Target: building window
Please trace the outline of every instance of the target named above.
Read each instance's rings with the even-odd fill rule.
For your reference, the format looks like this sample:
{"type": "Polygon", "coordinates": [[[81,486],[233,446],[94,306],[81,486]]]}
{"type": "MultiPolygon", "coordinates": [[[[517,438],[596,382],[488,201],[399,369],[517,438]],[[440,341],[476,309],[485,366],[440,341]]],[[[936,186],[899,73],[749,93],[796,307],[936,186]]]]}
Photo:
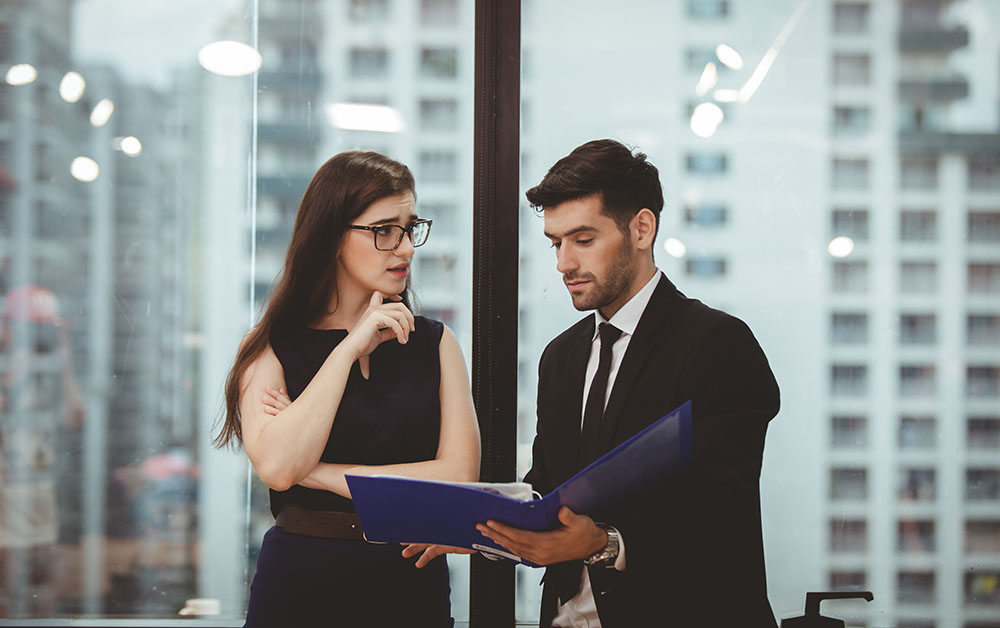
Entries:
{"type": "Polygon", "coordinates": [[[727,221],[727,209],[725,205],[719,204],[701,204],[696,206],[689,205],[685,208],[684,217],[685,223],[689,226],[703,228],[715,228],[724,226],[727,221]]]}
{"type": "Polygon", "coordinates": [[[970,417],[967,421],[967,444],[970,449],[989,449],[1000,447],[1000,417],[970,417]]]}
{"type": "Polygon", "coordinates": [[[724,174],[728,169],[728,161],[727,156],[723,153],[689,153],[686,157],[686,168],[688,172],[692,174],[713,175],[724,174]]]}
{"type": "Polygon", "coordinates": [[[993,468],[968,468],[966,472],[965,499],[969,501],[977,501],[996,500],[1000,499],[1000,470],[993,468]]]}
{"type": "Polygon", "coordinates": [[[870,130],[870,124],[871,112],[869,107],[865,106],[835,106],[833,109],[833,131],[835,135],[858,135],[866,133],[870,130]]]}
{"type": "Polygon", "coordinates": [[[452,79],[457,77],[458,71],[458,54],[456,48],[426,48],[421,50],[420,61],[420,75],[425,78],[444,79],[452,79]]]}
{"type": "Polygon", "coordinates": [[[832,288],[834,292],[843,294],[854,293],[862,293],[868,290],[868,263],[865,261],[834,261],[832,267],[833,272],[832,283],[832,288]]]}
{"type": "Polygon", "coordinates": [[[441,150],[429,150],[419,152],[418,164],[421,181],[429,183],[452,183],[457,180],[458,170],[457,156],[453,151],[441,150]]]}
{"type": "Polygon", "coordinates": [[[426,278],[433,278],[434,282],[439,282],[443,285],[454,285],[458,279],[456,275],[457,265],[457,260],[453,255],[437,254],[423,254],[417,257],[417,261],[418,275],[426,278]]]}
{"type": "Polygon", "coordinates": [[[835,365],[831,367],[831,391],[834,396],[860,396],[867,394],[867,367],[863,365],[835,365]]]}
{"type": "Polygon", "coordinates": [[[900,395],[904,397],[929,397],[934,395],[936,391],[936,370],[934,365],[904,365],[899,368],[899,387],[900,395]]]}
{"type": "Polygon", "coordinates": [[[968,286],[969,292],[975,294],[996,294],[1000,293],[1000,263],[970,263],[967,270],[968,286]]]}
{"type": "Polygon", "coordinates": [[[897,574],[897,600],[904,603],[932,603],[935,598],[935,573],[931,571],[902,571],[897,574]]]}
{"type": "Polygon", "coordinates": [[[382,23],[388,21],[389,15],[389,0],[351,0],[349,7],[349,15],[352,22],[359,23],[382,23]]]}
{"type": "Polygon", "coordinates": [[[856,2],[836,2],[833,6],[833,32],[839,34],[860,34],[867,33],[869,29],[869,4],[856,2]]]}
{"type": "Polygon", "coordinates": [[[901,469],[899,473],[899,482],[897,490],[897,496],[900,500],[909,501],[930,501],[935,499],[936,493],[936,471],[931,468],[912,468],[910,469],[901,469]]]}
{"type": "Polygon", "coordinates": [[[936,212],[932,211],[921,211],[907,210],[900,213],[900,239],[905,242],[931,242],[937,239],[937,227],[936,212]]]}
{"type": "Polygon", "coordinates": [[[833,500],[863,500],[867,498],[867,470],[863,468],[836,468],[831,470],[831,476],[830,495],[833,500]]]}
{"type": "Polygon", "coordinates": [[[936,547],[935,528],[935,522],[931,520],[899,520],[897,528],[897,549],[902,552],[913,553],[929,553],[935,551],[936,547]]]}
{"type": "Polygon", "coordinates": [[[865,159],[843,158],[834,158],[832,166],[832,185],[834,189],[851,190],[866,190],[869,186],[869,161],[865,159]]]}
{"type": "Polygon", "coordinates": [[[870,56],[866,54],[838,53],[833,56],[833,80],[835,85],[848,86],[857,86],[868,85],[871,80],[871,63],[870,56]]]}
{"type": "Polygon", "coordinates": [[[12,40],[10,36],[10,32],[9,25],[5,23],[0,23],[0,63],[8,63],[10,60],[12,44],[12,40]]]}
{"type": "Polygon", "coordinates": [[[830,551],[835,552],[863,552],[867,550],[867,522],[863,520],[853,520],[835,519],[830,521],[830,551]]]}
{"type": "Polygon", "coordinates": [[[992,314],[969,314],[967,317],[967,343],[969,346],[994,345],[1000,344],[1000,315],[992,314]]]}
{"type": "Polygon", "coordinates": [[[905,190],[926,190],[935,189],[938,184],[938,160],[932,157],[903,156],[900,162],[900,187],[905,190]]]}
{"type": "Polygon", "coordinates": [[[685,267],[687,275],[692,277],[714,279],[721,278],[725,276],[727,269],[727,262],[725,258],[717,257],[689,257],[686,261],[685,267]]]}
{"type": "Polygon", "coordinates": [[[1000,397],[1000,367],[994,366],[969,366],[967,369],[967,396],[971,398],[993,398],[1000,397]]]}
{"type": "Polygon", "coordinates": [[[846,312],[833,312],[831,318],[831,341],[835,344],[858,344],[868,342],[868,317],[866,313],[846,312]]]}
{"type": "Polygon", "coordinates": [[[458,11],[457,0],[421,0],[420,15],[421,24],[425,26],[453,26],[457,25],[457,17],[458,11]]]}
{"type": "Polygon", "coordinates": [[[967,226],[967,237],[969,242],[980,242],[995,243],[1000,242],[1000,212],[994,211],[971,211],[968,213],[967,226]]]}
{"type": "Polygon", "coordinates": [[[936,289],[937,269],[936,262],[922,262],[902,262],[900,269],[900,292],[907,294],[924,294],[933,293],[936,289]]]}
{"type": "Polygon", "coordinates": [[[863,210],[837,209],[832,212],[832,237],[845,236],[852,238],[856,242],[864,242],[868,240],[869,236],[869,214],[867,210],[863,210]]]}
{"type": "MultiPolygon", "coordinates": [[[[1000,570],[994,569],[978,569],[965,574],[965,602],[969,605],[981,605],[996,606],[1000,604],[1000,570]]],[[[987,626],[991,624],[983,624],[987,626]]]]}
{"type": "Polygon", "coordinates": [[[418,212],[421,218],[433,220],[432,231],[435,237],[453,237],[459,230],[456,222],[458,219],[457,211],[454,203],[441,201],[427,200],[422,200],[418,205],[418,212]]]}
{"type": "Polygon", "coordinates": [[[995,554],[1000,552],[1000,520],[970,520],[965,522],[965,551],[970,554],[983,553],[995,554]]]}
{"type": "Polygon", "coordinates": [[[968,161],[968,185],[971,190],[996,190],[1000,189],[1000,162],[992,157],[970,157],[968,161]]]}
{"type": "Polygon", "coordinates": [[[830,590],[839,590],[862,589],[866,588],[866,575],[864,571],[858,571],[854,570],[848,571],[837,570],[829,572],[828,579],[830,590]]]}
{"type": "Polygon", "coordinates": [[[935,445],[937,435],[935,418],[919,417],[903,416],[900,421],[898,436],[899,447],[905,449],[914,448],[929,448],[935,445]]]}
{"type": "Polygon", "coordinates": [[[716,20],[726,18],[729,13],[729,4],[728,0],[687,0],[686,5],[688,17],[696,19],[716,20]]]}
{"type": "Polygon", "coordinates": [[[836,416],[832,418],[831,426],[832,430],[831,439],[831,443],[833,447],[846,449],[851,448],[864,448],[867,444],[867,421],[865,417],[855,416],[836,416]]]}
{"type": "Polygon", "coordinates": [[[458,103],[452,99],[436,99],[434,100],[421,100],[419,105],[421,130],[429,131],[455,131],[458,127],[458,103]]]}
{"type": "Polygon", "coordinates": [[[389,50],[382,48],[355,48],[350,50],[350,77],[357,79],[377,79],[384,78],[388,75],[389,61],[389,50]]]}
{"type": "Polygon", "coordinates": [[[901,314],[899,321],[899,336],[901,344],[932,344],[936,342],[936,316],[932,314],[901,314]]]}

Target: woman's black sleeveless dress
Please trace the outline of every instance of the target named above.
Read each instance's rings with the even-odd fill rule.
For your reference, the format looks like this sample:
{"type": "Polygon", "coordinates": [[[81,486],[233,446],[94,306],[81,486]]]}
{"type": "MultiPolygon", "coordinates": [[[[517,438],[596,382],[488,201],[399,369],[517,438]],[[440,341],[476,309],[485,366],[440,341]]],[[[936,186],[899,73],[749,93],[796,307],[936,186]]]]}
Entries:
{"type": "MultiPolygon", "coordinates": [[[[447,561],[442,555],[420,570],[414,566],[416,558],[404,559],[399,544],[372,544],[361,541],[318,538],[289,533],[275,526],[265,533],[250,594],[246,625],[251,628],[310,627],[408,626],[434,628],[451,627],[447,561]]],[[[370,356],[369,380],[363,377],[357,362],[353,365],[321,462],[373,465],[419,462],[435,458],[440,432],[440,372],[439,347],[444,325],[432,319],[415,317],[415,329],[405,346],[393,340],[382,343],[370,356]]],[[[271,345],[283,367],[287,392],[293,401],[304,390],[333,348],[347,336],[346,330],[305,329],[271,338],[271,345]]],[[[295,486],[286,491],[270,491],[271,510],[275,516],[287,505],[318,510],[354,512],[352,501],[330,492],[295,486]]]]}

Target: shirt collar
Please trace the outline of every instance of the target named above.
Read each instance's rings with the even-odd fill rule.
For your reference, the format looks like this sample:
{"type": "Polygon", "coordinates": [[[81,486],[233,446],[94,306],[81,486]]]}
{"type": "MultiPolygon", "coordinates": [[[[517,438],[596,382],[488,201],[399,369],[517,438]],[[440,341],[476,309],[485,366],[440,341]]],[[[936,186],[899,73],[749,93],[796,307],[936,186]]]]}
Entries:
{"type": "Polygon", "coordinates": [[[594,310],[595,322],[594,334],[592,341],[598,337],[600,324],[607,321],[624,333],[622,334],[633,335],[640,319],[661,277],[661,272],[658,268],[649,282],[612,316],[610,320],[606,320],[598,310],[594,310]]]}

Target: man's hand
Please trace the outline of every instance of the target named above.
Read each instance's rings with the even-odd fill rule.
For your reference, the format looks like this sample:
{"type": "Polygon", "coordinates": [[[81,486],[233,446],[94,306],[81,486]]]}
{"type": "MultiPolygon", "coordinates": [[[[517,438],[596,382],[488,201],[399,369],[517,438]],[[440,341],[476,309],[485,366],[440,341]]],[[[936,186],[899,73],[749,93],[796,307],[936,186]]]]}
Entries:
{"type": "Polygon", "coordinates": [[[539,532],[527,531],[491,520],[484,524],[478,524],[477,529],[485,536],[519,556],[541,566],[573,560],[585,558],[601,550],[607,543],[607,533],[597,526],[590,517],[573,513],[570,509],[564,506],[559,510],[558,517],[563,526],[551,531],[539,532]]]}
{"type": "Polygon", "coordinates": [[[464,554],[470,554],[477,553],[473,550],[459,547],[439,545],[419,544],[408,544],[402,551],[403,558],[409,558],[417,554],[423,552],[415,564],[416,568],[421,568],[425,566],[432,560],[438,556],[449,553],[464,554]]]}

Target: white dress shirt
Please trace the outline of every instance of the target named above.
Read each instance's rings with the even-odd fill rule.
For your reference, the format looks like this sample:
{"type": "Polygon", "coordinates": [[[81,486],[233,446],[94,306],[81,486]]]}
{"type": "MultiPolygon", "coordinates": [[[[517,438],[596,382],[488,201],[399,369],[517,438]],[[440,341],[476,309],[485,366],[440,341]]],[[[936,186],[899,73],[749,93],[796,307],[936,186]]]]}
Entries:
{"type": "MultiPolygon", "coordinates": [[[[587,396],[599,365],[600,347],[599,325],[607,321],[623,333],[612,347],[612,356],[604,403],[605,408],[612,392],[621,363],[641,317],[660,279],[661,273],[658,269],[646,285],[613,315],[610,320],[606,320],[598,311],[594,312],[595,320],[594,333],[590,355],[586,371],[582,406],[585,412],[587,396]]],[[[581,586],[578,594],[563,605],[559,605],[552,625],[562,628],[600,628],[600,622],[587,567],[583,566],[581,577],[581,586]]],[[[614,568],[620,571],[625,571],[625,539],[620,536],[619,554],[614,564],[614,568]]],[[[583,414],[581,414],[581,432],[583,425],[583,414]]],[[[612,526],[614,522],[603,522],[612,526]]]]}

